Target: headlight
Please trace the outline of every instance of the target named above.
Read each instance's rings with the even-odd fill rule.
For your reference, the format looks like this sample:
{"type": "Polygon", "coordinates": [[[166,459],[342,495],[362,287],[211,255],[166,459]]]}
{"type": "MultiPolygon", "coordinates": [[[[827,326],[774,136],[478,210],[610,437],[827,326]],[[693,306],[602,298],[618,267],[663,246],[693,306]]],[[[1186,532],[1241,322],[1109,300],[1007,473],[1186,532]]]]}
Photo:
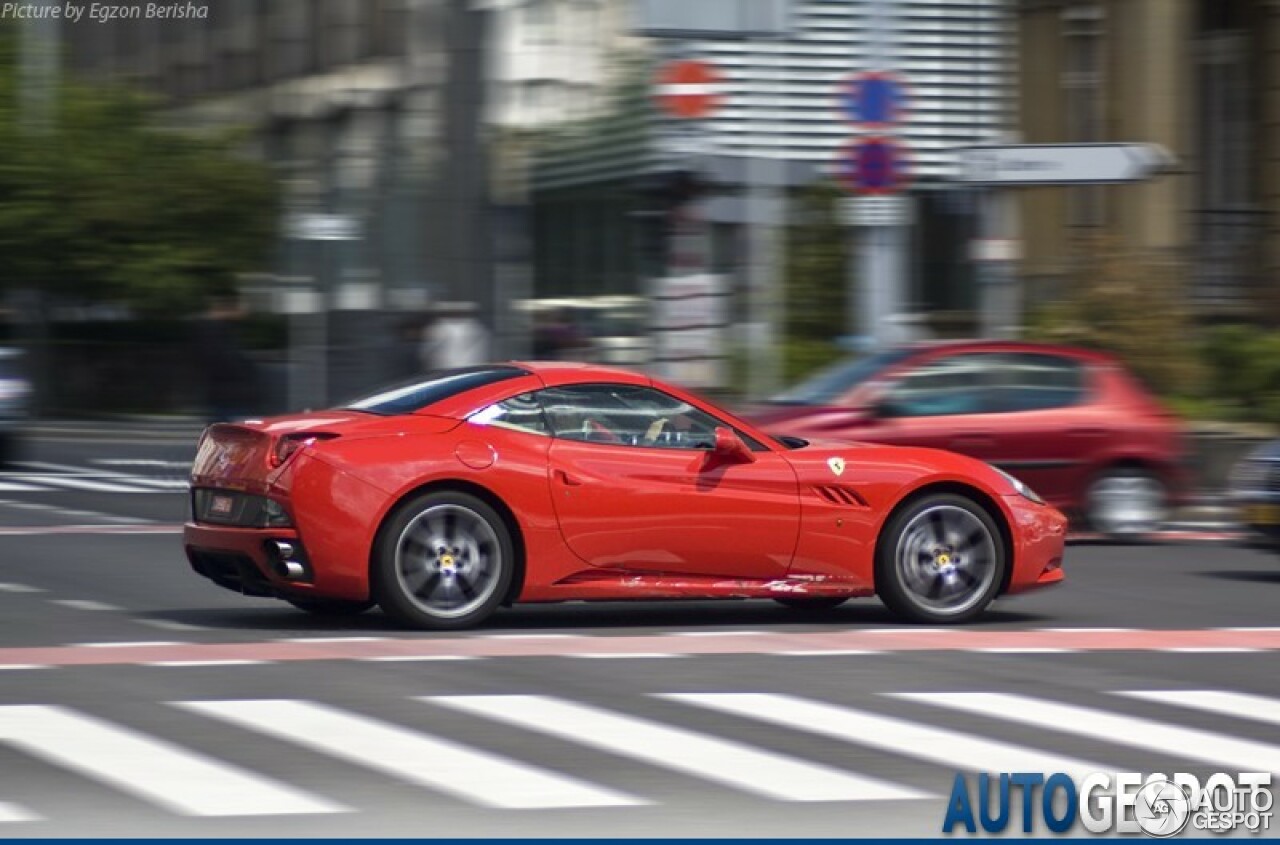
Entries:
{"type": "Polygon", "coordinates": [[[1023,482],[1007,472],[997,467],[993,467],[1000,475],[1006,479],[1015,490],[1019,494],[1025,498],[1038,504],[1045,504],[1045,501],[1033,490],[1023,482]]]}

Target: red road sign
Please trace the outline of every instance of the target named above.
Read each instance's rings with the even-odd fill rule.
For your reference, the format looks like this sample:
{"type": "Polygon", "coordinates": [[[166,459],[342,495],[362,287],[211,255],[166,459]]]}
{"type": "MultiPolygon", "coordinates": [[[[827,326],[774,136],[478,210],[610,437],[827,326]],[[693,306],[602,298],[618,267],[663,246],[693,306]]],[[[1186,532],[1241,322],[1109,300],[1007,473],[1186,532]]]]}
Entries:
{"type": "Polygon", "coordinates": [[[662,68],[657,79],[657,97],[663,108],[676,117],[690,119],[705,117],[717,106],[721,98],[720,85],[722,78],[714,66],[698,60],[682,60],[669,63],[662,68]]]}
{"type": "Polygon", "coordinates": [[[905,187],[909,179],[909,159],[905,145],[895,139],[880,136],[855,138],[840,150],[837,170],[839,178],[848,190],[862,195],[877,195],[894,193],[905,187]]]}

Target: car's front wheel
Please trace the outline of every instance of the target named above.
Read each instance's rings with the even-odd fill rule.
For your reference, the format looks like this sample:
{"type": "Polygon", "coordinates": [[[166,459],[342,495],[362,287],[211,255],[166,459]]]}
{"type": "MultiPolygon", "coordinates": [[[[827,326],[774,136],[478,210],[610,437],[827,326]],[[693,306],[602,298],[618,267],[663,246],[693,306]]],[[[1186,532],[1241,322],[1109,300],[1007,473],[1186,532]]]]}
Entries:
{"type": "Polygon", "coordinates": [[[958,623],[968,621],[982,613],[1001,589],[1009,554],[997,525],[989,513],[973,499],[949,492],[923,496],[901,509],[887,522],[877,547],[876,582],[882,601],[895,613],[917,623],[958,623]]]}
{"type": "Polygon", "coordinates": [[[490,505],[475,496],[457,491],[438,491],[414,497],[399,508],[380,533],[374,559],[373,584],[375,598],[384,611],[402,623],[426,629],[458,629],[478,624],[494,612],[508,593],[514,573],[514,545],[504,520],[490,505]]]}
{"type": "Polygon", "coordinates": [[[1138,538],[1161,529],[1168,516],[1168,495],[1164,484],[1153,474],[1145,469],[1120,467],[1103,471],[1091,483],[1087,492],[1086,502],[1088,523],[1095,531],[1115,539],[1138,538]]]}

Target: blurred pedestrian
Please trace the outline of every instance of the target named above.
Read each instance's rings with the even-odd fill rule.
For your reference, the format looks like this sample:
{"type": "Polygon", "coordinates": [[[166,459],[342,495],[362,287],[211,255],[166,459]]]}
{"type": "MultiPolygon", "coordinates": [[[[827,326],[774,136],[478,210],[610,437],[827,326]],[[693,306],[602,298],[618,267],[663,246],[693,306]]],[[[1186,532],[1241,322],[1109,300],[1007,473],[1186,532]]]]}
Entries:
{"type": "Polygon", "coordinates": [[[235,295],[220,294],[213,297],[207,310],[196,322],[193,333],[194,357],[201,381],[207,418],[212,422],[227,422],[242,419],[252,414],[260,401],[257,366],[243,349],[238,334],[244,311],[235,295]]]}
{"type": "Polygon", "coordinates": [[[423,366],[430,370],[443,370],[473,366],[487,362],[489,358],[489,334],[478,318],[476,304],[469,302],[442,303],[433,309],[434,317],[424,331],[420,353],[423,366]]]}

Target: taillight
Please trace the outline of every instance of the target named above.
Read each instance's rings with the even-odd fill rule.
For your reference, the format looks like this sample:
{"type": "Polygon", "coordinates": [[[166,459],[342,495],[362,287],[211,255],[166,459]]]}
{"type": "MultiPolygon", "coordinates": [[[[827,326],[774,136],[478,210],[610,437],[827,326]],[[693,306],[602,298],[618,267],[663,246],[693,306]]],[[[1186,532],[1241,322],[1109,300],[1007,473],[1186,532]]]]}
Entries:
{"type": "Polygon", "coordinates": [[[270,463],[273,468],[282,466],[298,451],[317,442],[335,438],[339,435],[332,433],[294,433],[285,435],[278,440],[270,456],[270,463]]]}

